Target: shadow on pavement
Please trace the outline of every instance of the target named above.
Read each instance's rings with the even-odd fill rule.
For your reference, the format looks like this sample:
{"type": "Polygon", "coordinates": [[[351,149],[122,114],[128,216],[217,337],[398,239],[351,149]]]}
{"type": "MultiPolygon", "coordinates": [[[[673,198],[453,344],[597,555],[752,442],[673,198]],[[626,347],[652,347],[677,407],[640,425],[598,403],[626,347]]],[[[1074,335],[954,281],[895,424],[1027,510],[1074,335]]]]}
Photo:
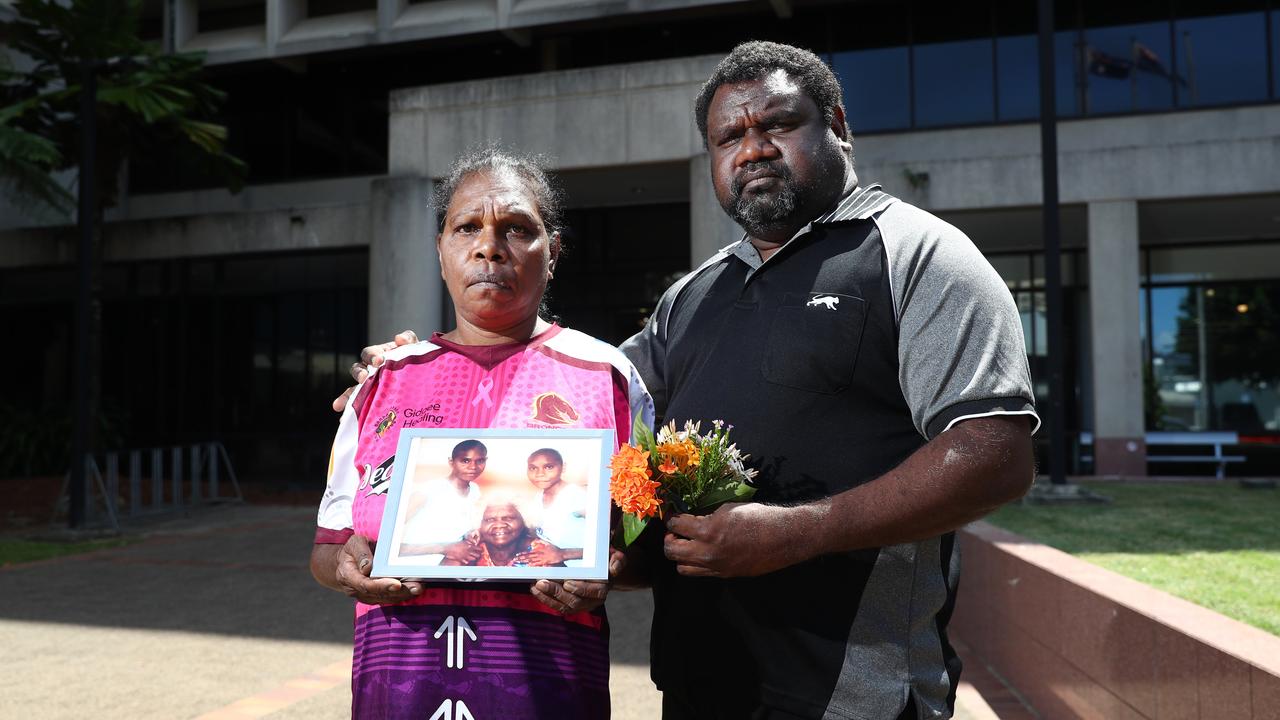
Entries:
{"type": "MultiPolygon", "coordinates": [[[[125,547],[0,569],[0,619],[150,630],[167,630],[275,639],[351,643],[353,601],[316,584],[307,566],[315,525],[315,510],[301,507],[235,505],[211,508],[149,528],[143,541],[125,547]]],[[[614,662],[647,667],[652,598],[646,591],[615,594],[608,603],[611,623],[611,658],[614,662]]]]}

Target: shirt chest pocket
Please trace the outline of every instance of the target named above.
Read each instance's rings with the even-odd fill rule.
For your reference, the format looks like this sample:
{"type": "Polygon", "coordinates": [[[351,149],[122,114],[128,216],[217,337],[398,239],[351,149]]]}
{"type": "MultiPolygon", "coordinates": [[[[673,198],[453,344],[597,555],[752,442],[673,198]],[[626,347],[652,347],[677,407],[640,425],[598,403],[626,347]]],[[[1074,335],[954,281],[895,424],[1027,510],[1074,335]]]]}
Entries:
{"type": "Polygon", "coordinates": [[[787,387],[816,393],[831,394],[841,392],[851,384],[867,314],[866,301],[854,296],[831,293],[786,293],[773,318],[763,353],[762,374],[768,382],[787,387]]]}

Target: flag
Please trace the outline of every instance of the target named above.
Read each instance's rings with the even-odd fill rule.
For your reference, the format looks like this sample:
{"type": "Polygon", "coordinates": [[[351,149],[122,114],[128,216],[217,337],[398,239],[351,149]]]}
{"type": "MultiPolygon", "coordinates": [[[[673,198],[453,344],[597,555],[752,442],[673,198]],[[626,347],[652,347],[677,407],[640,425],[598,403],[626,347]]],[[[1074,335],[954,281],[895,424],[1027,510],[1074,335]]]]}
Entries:
{"type": "Polygon", "coordinates": [[[1129,79],[1133,66],[1131,61],[1113,57],[1094,48],[1086,48],[1087,69],[1089,73],[1102,77],[1114,79],[1129,79]]]}
{"type": "Polygon", "coordinates": [[[1137,70],[1151,73],[1166,78],[1175,77],[1179,84],[1186,86],[1186,81],[1180,76],[1174,77],[1162,63],[1158,55],[1151,49],[1139,42],[1134,42],[1134,48],[1135,66],[1137,70]]]}

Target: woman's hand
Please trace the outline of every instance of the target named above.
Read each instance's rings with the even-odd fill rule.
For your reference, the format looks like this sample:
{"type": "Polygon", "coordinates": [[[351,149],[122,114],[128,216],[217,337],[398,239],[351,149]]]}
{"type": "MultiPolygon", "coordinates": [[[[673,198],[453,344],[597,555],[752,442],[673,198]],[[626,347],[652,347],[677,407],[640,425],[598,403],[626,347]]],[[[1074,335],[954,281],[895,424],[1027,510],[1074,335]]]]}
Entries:
{"type": "Polygon", "coordinates": [[[571,614],[592,610],[603,604],[608,594],[609,584],[604,581],[576,580],[544,580],[536,581],[531,588],[531,594],[545,605],[563,614],[571,614]]]}
{"type": "Polygon", "coordinates": [[[566,559],[570,559],[565,551],[549,543],[539,543],[534,544],[530,550],[517,554],[513,559],[513,564],[521,564],[541,567],[562,565],[566,559]]]}
{"type": "Polygon", "coordinates": [[[531,593],[544,604],[563,614],[569,614],[591,610],[604,603],[615,578],[625,571],[627,559],[623,552],[611,547],[609,563],[609,581],[569,580],[565,581],[547,580],[537,581],[531,588],[531,593]]]}
{"type": "Polygon", "coordinates": [[[354,535],[347,540],[337,556],[336,579],[338,588],[351,597],[368,604],[392,604],[406,601],[421,594],[423,584],[413,581],[403,581],[392,578],[370,578],[372,563],[372,547],[366,537],[354,535]]]}

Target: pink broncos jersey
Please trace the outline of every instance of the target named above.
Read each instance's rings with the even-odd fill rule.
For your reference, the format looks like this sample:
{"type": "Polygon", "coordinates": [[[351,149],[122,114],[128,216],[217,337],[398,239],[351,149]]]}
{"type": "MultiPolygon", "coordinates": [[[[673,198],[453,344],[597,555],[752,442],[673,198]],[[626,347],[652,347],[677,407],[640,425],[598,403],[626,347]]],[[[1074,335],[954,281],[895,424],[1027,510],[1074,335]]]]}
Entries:
{"type": "MultiPolygon", "coordinates": [[[[441,338],[393,349],[353,396],[342,417],[332,451],[327,489],[320,505],[316,543],[342,543],[354,533],[377,540],[400,431],[405,428],[571,428],[614,429],[620,443],[631,437],[631,419],[638,414],[651,425],[654,406],[636,371],[616,348],[578,332],[554,326],[528,342],[494,346],[461,346],[441,338]]],[[[433,583],[411,602],[385,606],[356,603],[353,670],[353,718],[500,718],[533,717],[599,718],[608,716],[608,629],[603,610],[562,617],[529,594],[528,583],[433,583]]]]}

